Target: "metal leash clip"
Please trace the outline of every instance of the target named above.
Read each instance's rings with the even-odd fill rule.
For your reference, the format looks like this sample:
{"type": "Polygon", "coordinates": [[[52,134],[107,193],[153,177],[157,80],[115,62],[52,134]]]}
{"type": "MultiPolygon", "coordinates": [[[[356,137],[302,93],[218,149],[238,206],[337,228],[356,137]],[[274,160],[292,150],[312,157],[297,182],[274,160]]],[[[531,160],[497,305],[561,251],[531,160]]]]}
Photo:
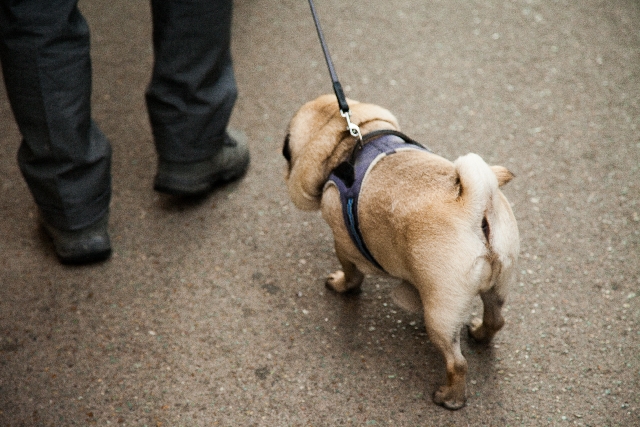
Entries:
{"type": "Polygon", "coordinates": [[[362,136],[359,128],[356,124],[351,121],[350,112],[348,111],[345,112],[341,110],[340,111],[341,116],[345,118],[347,123],[347,130],[349,131],[350,135],[356,138],[357,138],[359,144],[362,144],[362,136]]]}

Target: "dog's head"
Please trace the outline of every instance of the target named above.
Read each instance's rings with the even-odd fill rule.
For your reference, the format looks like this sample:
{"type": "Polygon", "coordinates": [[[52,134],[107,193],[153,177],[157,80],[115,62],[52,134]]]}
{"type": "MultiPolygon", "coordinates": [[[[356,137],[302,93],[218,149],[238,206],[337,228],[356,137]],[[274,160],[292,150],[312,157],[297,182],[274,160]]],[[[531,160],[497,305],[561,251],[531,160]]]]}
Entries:
{"type": "MultiPolygon", "coordinates": [[[[282,153],[288,163],[285,178],[291,199],[298,208],[305,210],[319,210],[323,187],[332,170],[349,156],[356,142],[347,129],[345,118],[341,116],[335,95],[324,95],[303,105],[294,116],[290,122],[282,153]]],[[[399,126],[395,117],[387,110],[376,105],[361,103],[348,99],[352,122],[359,126],[362,133],[380,129],[388,129],[399,130],[399,126]]]]}

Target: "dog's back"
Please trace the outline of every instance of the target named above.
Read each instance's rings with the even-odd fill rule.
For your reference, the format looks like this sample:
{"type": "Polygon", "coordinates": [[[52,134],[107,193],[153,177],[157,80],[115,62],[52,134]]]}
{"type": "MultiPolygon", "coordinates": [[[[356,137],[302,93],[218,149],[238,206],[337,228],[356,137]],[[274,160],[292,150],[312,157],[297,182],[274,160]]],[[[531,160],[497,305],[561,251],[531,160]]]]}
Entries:
{"type": "MultiPolygon", "coordinates": [[[[490,167],[482,158],[474,154],[463,156],[452,163],[436,155],[420,153],[408,153],[385,159],[380,165],[373,180],[379,188],[364,187],[361,203],[368,204],[363,211],[361,226],[371,249],[391,274],[412,283],[425,271],[436,281],[435,275],[452,276],[453,270],[442,271],[441,266],[447,265],[458,270],[457,277],[472,276],[467,286],[475,287],[475,292],[482,292],[496,285],[500,295],[506,296],[506,284],[510,281],[519,249],[519,240],[516,222],[508,202],[498,187],[513,179],[513,174],[501,166],[490,167]],[[394,250],[389,250],[390,243],[387,238],[394,235],[394,250]],[[460,262],[450,262],[456,258],[460,262]]],[[[405,285],[395,291],[394,299],[401,307],[413,311],[421,308],[420,296],[405,285]]]]}

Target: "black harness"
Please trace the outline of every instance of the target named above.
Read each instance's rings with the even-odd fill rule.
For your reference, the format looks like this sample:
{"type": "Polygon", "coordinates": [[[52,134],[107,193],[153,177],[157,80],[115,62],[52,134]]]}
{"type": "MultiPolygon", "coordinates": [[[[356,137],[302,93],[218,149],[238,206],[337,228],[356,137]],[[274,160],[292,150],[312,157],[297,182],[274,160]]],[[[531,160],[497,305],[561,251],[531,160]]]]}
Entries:
{"type": "Polygon", "coordinates": [[[430,150],[399,132],[391,130],[382,130],[372,132],[363,136],[363,143],[356,146],[349,159],[338,166],[330,175],[326,185],[335,185],[339,191],[345,224],[353,242],[363,256],[377,268],[384,271],[383,267],[378,263],[369,250],[364,240],[359,226],[358,211],[358,200],[363,182],[367,174],[375,165],[380,160],[399,151],[416,150],[431,152],[430,150]]]}

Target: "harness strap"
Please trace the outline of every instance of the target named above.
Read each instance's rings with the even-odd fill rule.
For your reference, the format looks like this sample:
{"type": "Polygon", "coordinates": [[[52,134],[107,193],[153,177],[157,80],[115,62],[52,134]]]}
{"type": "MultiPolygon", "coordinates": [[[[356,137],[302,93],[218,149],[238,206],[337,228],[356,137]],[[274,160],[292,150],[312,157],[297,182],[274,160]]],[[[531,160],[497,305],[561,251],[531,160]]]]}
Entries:
{"type": "Polygon", "coordinates": [[[331,174],[327,184],[333,183],[339,191],[345,225],[353,242],[363,256],[377,268],[384,271],[384,269],[370,252],[365,242],[360,229],[358,214],[358,199],[364,179],[373,166],[384,157],[400,151],[411,149],[431,151],[397,131],[384,130],[373,132],[364,136],[362,141],[367,142],[356,152],[352,153],[351,159],[340,164],[331,174]]]}
{"type": "Polygon", "coordinates": [[[380,129],[382,130],[373,131],[368,133],[363,136],[363,144],[381,136],[391,135],[396,136],[403,140],[403,142],[417,146],[417,147],[427,149],[427,151],[431,151],[426,147],[418,142],[412,139],[403,133],[401,132],[389,129],[380,129]]]}

